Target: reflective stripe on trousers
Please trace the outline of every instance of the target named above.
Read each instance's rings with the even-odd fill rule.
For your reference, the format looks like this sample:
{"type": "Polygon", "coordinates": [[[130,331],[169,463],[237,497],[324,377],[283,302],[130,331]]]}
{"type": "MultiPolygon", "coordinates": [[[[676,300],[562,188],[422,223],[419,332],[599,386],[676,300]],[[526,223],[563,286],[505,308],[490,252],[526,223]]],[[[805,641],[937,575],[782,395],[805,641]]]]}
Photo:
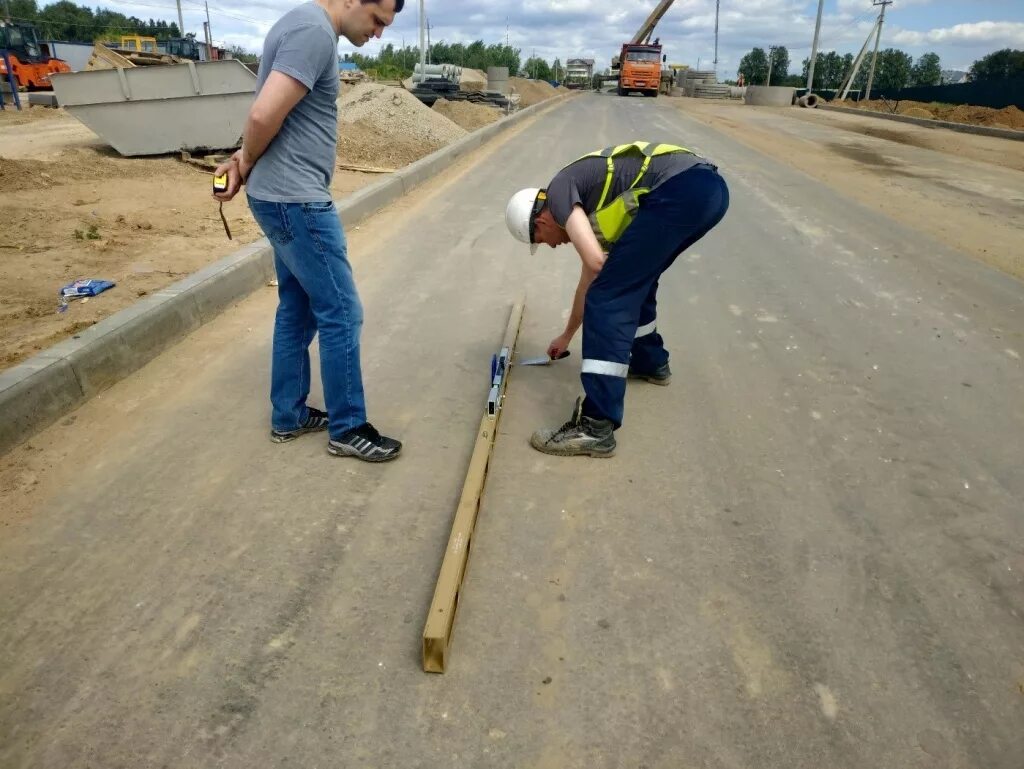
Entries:
{"type": "Polygon", "coordinates": [[[635,338],[639,339],[655,332],[657,329],[656,321],[652,320],[644,325],[640,326],[635,333],[635,338]]]}
{"type": "Polygon", "coordinates": [[[591,359],[583,359],[582,364],[581,373],[586,374],[592,374],[624,378],[628,376],[629,365],[607,361],[591,359]]]}

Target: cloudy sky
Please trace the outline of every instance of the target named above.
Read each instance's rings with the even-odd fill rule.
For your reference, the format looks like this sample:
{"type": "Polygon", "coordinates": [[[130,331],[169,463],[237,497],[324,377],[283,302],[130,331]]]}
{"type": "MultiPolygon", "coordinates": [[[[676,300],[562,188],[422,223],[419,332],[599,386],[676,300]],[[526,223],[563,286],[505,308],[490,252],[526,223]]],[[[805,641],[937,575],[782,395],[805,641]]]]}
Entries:
{"type": "MultiPolygon", "coordinates": [[[[433,40],[503,42],[506,38],[527,57],[535,53],[547,59],[581,56],[594,58],[602,70],[621,44],[635,32],[655,4],[655,0],[504,0],[424,0],[433,40]]],[[[888,8],[882,45],[902,48],[915,56],[931,50],[940,55],[944,69],[967,69],[976,58],[1003,47],[1024,48],[1024,0],[897,0],[888,8]]],[[[739,59],[753,46],[784,45],[790,49],[793,71],[799,72],[801,60],[809,55],[818,0],[721,0],[718,72],[724,77],[734,76],[739,59]]],[[[709,69],[714,56],[715,0],[676,0],[656,29],[670,61],[709,69]]],[[[258,51],[271,24],[294,3],[289,0],[211,0],[210,15],[215,41],[258,51]]],[[[877,12],[870,0],[826,0],[821,37],[822,50],[857,51],[866,36],[877,12]]],[[[362,51],[371,54],[386,42],[415,44],[418,34],[418,0],[406,0],[407,6],[381,40],[367,44],[362,51]]],[[[101,4],[144,18],[160,17],[172,20],[176,17],[175,0],[100,0],[101,4]]],[[[202,0],[181,0],[186,29],[202,36],[202,0]]],[[[343,38],[340,53],[354,50],[343,38]]]]}

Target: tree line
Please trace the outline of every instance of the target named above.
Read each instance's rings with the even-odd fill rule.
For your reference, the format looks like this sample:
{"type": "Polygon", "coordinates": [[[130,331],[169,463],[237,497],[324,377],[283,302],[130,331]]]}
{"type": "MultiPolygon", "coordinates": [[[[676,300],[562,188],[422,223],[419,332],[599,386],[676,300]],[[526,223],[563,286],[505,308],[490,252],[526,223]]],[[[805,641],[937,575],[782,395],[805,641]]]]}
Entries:
{"type": "MultiPolygon", "coordinates": [[[[934,52],[925,53],[915,61],[909,54],[894,48],[888,48],[879,52],[873,85],[877,89],[900,89],[912,86],[932,86],[942,84],[942,70],[940,57],[934,52]]],[[[741,59],[737,73],[742,75],[746,84],[755,85],[771,84],[798,87],[806,86],[811,59],[803,59],[801,75],[790,75],[790,55],[784,45],[767,51],[757,46],[741,59]]],[[[1024,51],[1003,48],[974,62],[968,74],[969,80],[976,81],[1024,77],[1024,51]]],[[[854,55],[849,53],[842,55],[834,51],[817,53],[813,89],[837,89],[853,66],[854,55]]],[[[853,83],[854,89],[865,89],[870,70],[870,61],[865,61],[853,83]]]]}
{"type": "MultiPolygon", "coordinates": [[[[521,50],[501,44],[486,45],[481,39],[469,44],[437,42],[430,45],[427,60],[432,63],[443,63],[484,71],[490,66],[507,66],[511,75],[520,72],[521,50]]],[[[419,60],[419,46],[397,47],[389,43],[382,48],[376,56],[368,56],[357,52],[346,54],[344,59],[356,63],[362,70],[375,72],[377,76],[389,79],[403,79],[411,75],[419,60]]]]}
{"type": "Polygon", "coordinates": [[[6,12],[13,21],[31,23],[37,28],[40,39],[91,42],[103,39],[110,39],[129,34],[155,37],[161,39],[182,37],[177,23],[151,19],[145,20],[102,8],[93,9],[86,6],[80,6],[69,0],[62,0],[40,8],[35,0],[9,0],[9,5],[5,4],[6,12]]]}
{"type": "MultiPolygon", "coordinates": [[[[562,80],[567,72],[560,59],[556,57],[551,63],[540,57],[530,57],[522,62],[520,49],[500,44],[487,45],[479,40],[469,44],[437,42],[430,45],[427,60],[432,63],[444,63],[486,72],[487,67],[507,67],[511,76],[519,75],[539,80],[562,80]]],[[[403,79],[411,75],[419,60],[419,46],[396,47],[392,44],[386,44],[375,57],[357,53],[347,53],[344,58],[357,64],[361,69],[386,79],[403,79]]]]}

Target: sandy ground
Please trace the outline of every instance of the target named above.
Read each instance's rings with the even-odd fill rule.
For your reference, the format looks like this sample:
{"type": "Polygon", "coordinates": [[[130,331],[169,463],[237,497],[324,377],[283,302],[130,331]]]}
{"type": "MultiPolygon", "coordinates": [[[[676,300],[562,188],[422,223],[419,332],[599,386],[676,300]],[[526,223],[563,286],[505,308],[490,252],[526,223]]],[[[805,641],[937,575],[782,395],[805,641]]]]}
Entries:
{"type": "MultiPolygon", "coordinates": [[[[143,295],[159,289],[262,236],[241,197],[224,207],[234,240],[227,240],[215,203],[209,196],[210,177],[205,171],[170,157],[151,159],[122,158],[76,120],[62,111],[33,108],[27,116],[12,112],[0,113],[0,184],[4,191],[4,213],[0,227],[0,256],[4,263],[5,289],[0,301],[0,368],[7,367],[131,304],[143,295]],[[85,304],[75,301],[65,313],[57,313],[59,288],[73,280],[96,277],[117,282],[117,286],[85,304]]],[[[379,179],[376,175],[337,170],[331,189],[339,197],[379,179]]]]}
{"type": "MultiPolygon", "coordinates": [[[[752,108],[736,103],[680,98],[670,102],[685,114],[832,187],[836,191],[926,235],[944,241],[990,265],[1024,279],[1024,142],[933,129],[826,111],[791,108],[752,108]]],[[[841,220],[841,209],[834,215],[841,220]]]]}

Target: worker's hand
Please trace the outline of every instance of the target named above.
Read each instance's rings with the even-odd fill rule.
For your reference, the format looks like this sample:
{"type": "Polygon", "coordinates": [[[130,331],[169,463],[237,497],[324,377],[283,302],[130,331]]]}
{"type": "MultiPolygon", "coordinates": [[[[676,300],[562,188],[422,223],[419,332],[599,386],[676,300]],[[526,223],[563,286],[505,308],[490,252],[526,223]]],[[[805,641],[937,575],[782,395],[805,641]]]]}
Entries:
{"type": "Polygon", "coordinates": [[[567,350],[574,334],[564,332],[550,342],[547,352],[549,358],[556,359],[560,357],[563,352],[567,350]]]}
{"type": "Polygon", "coordinates": [[[244,177],[241,174],[239,164],[234,155],[232,158],[218,166],[214,172],[215,176],[222,176],[226,174],[228,178],[228,182],[227,189],[222,192],[214,192],[213,197],[219,201],[224,202],[230,201],[238,192],[242,185],[244,177]]]}

